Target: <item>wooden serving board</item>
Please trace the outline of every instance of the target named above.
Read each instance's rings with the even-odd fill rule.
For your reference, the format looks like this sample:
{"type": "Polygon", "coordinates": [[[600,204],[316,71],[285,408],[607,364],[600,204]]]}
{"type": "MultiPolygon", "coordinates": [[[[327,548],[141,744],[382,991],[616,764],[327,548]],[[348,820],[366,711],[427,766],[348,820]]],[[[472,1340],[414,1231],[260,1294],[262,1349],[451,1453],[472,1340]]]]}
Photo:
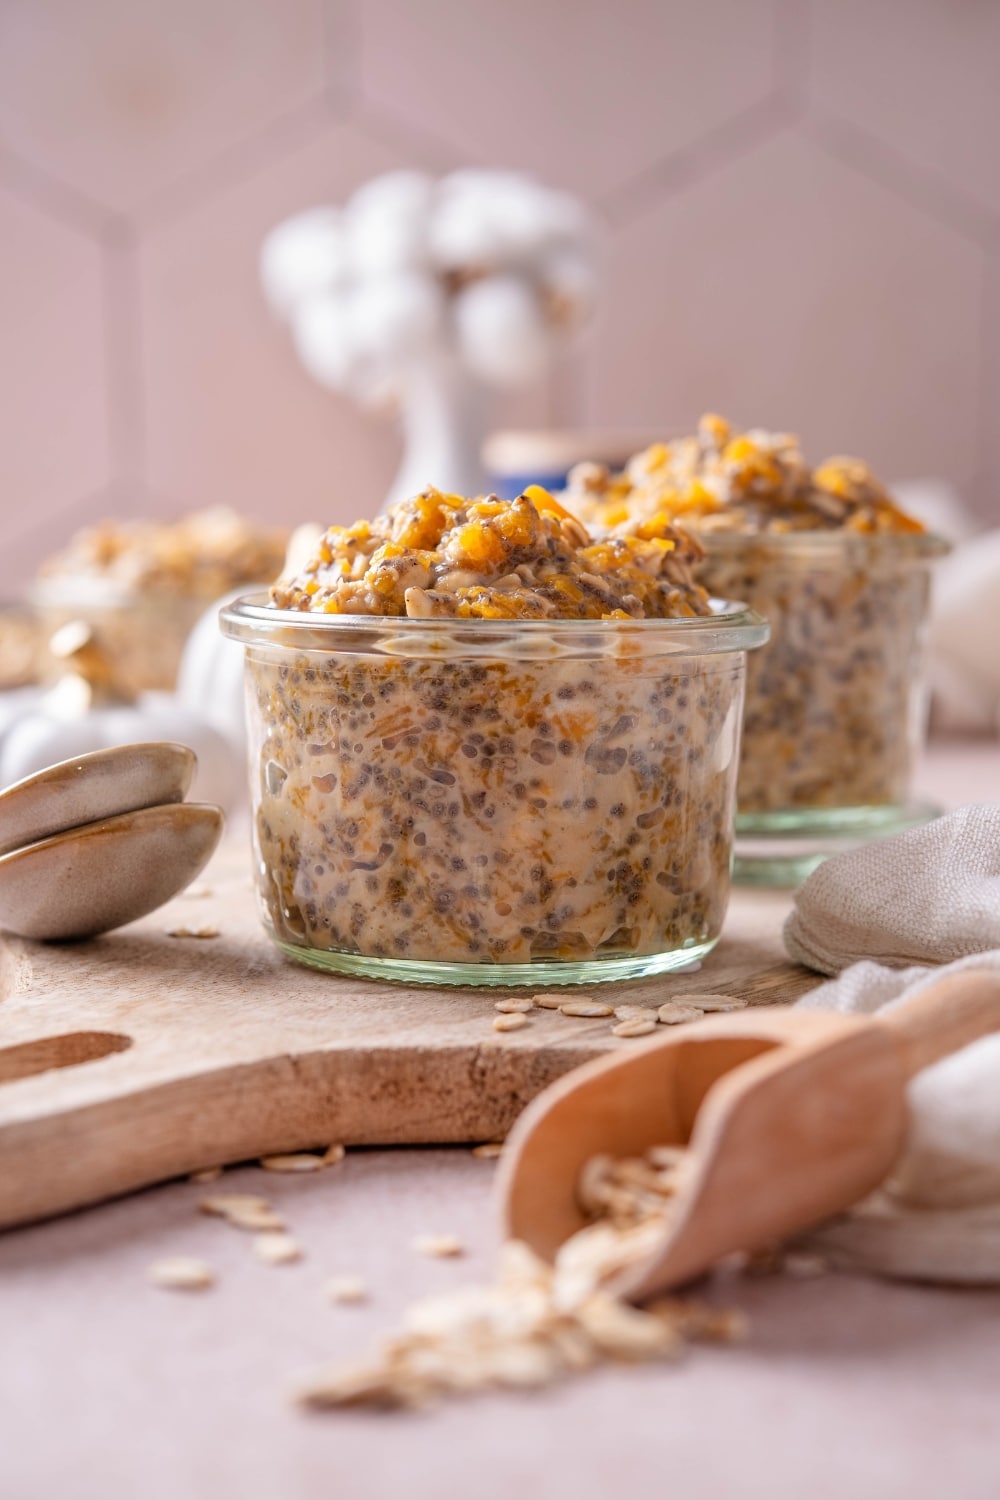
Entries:
{"type": "MultiPolygon", "coordinates": [[[[228,845],[217,855],[202,885],[130,927],[88,942],[48,946],[0,936],[0,1228],[50,1216],[204,1167],[341,1142],[350,1145],[475,1142],[502,1138],[525,1103],[562,1073],[603,1053],[644,1043],[614,1038],[608,1021],[574,1019],[535,1009],[526,1028],[503,1035],[491,1029],[500,990],[414,988],[329,976],[292,965],[273,948],[260,926],[244,846],[228,845]],[[218,928],[217,938],[169,936],[172,929],[218,928]]],[[[779,929],[788,901],[771,893],[738,893],[722,941],[698,972],[630,983],[583,987],[588,997],[616,1003],[659,1003],[669,995],[700,991],[740,995],[755,1003],[786,1003],[817,983],[817,976],[782,959],[779,929]]]]}

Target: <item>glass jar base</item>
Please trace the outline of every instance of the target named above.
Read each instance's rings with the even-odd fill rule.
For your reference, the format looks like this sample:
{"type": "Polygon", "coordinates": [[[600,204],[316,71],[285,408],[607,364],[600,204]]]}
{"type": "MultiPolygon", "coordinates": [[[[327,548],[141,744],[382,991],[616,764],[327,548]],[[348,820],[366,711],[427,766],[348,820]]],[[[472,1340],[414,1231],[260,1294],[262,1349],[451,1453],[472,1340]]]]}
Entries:
{"type": "Polygon", "coordinates": [[[892,805],[792,810],[737,814],[733,877],[735,883],[746,886],[784,888],[797,886],[828,857],[921,825],[941,815],[943,809],[930,803],[914,802],[903,805],[892,805]]]}
{"type": "Polygon", "coordinates": [[[407,984],[488,988],[529,986],[541,991],[551,987],[629,980],[696,968],[718,941],[717,937],[665,953],[642,956],[619,956],[571,961],[553,960],[522,964],[437,963],[426,961],[380,958],[298,946],[272,936],[279,950],[297,963],[329,973],[407,984]]]}

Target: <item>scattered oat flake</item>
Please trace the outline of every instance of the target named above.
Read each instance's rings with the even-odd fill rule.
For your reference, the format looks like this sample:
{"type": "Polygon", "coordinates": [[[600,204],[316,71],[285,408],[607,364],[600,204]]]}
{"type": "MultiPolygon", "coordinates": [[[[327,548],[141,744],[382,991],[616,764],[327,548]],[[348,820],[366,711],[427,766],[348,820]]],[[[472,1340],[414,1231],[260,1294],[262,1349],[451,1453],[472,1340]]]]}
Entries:
{"type": "Polygon", "coordinates": [[[576,1314],[576,1322],[600,1351],[614,1358],[632,1360],[679,1354],[683,1346],[681,1335],[669,1321],[629,1305],[598,1291],[582,1303],[576,1314]]]}
{"type": "Polygon", "coordinates": [[[581,1000],[571,1000],[562,1004],[559,1008],[561,1014],[568,1017],[583,1018],[601,1018],[611,1016],[615,1014],[613,1007],[600,1002],[581,1000]]]}
{"type": "Polygon", "coordinates": [[[717,1343],[736,1343],[745,1341],[749,1330],[749,1324],[745,1314],[740,1309],[711,1307],[701,1302],[666,1298],[653,1303],[648,1309],[652,1314],[672,1319],[682,1336],[690,1340],[717,1343]]]}
{"type": "Polygon", "coordinates": [[[645,1006],[625,1004],[615,1007],[614,1014],[619,1020],[640,1019],[647,1019],[655,1021],[657,1017],[657,1009],[645,1006]]]}
{"type": "Polygon", "coordinates": [[[366,1405],[371,1406],[398,1407],[417,1403],[406,1400],[398,1378],[389,1365],[376,1360],[369,1364],[319,1372],[309,1380],[301,1382],[293,1393],[295,1401],[305,1406],[318,1409],[366,1405]]]}
{"type": "Polygon", "coordinates": [[[284,1219],[274,1210],[269,1207],[261,1208],[250,1207],[245,1209],[231,1211],[227,1216],[227,1222],[233,1227],[253,1233],[276,1231],[284,1231],[287,1227],[284,1219]]]}
{"type": "Polygon", "coordinates": [[[297,1173],[319,1171],[325,1163],[323,1156],[310,1153],[295,1153],[262,1157],[258,1163],[264,1170],[277,1173],[297,1173]]]}
{"type": "Polygon", "coordinates": [[[188,886],[184,891],[179,893],[180,897],[184,899],[203,899],[212,896],[213,892],[212,888],[208,885],[203,883],[196,883],[188,886]]]}
{"type": "Polygon", "coordinates": [[[220,936],[220,930],[216,927],[208,925],[197,927],[179,927],[168,930],[167,935],[172,938],[181,939],[213,939],[220,936]]]}
{"type": "Polygon", "coordinates": [[[740,997],[706,993],[672,997],[675,1002],[694,1006],[705,1013],[734,1011],[738,1009],[747,1008],[749,1002],[745,999],[740,997]]]}
{"type": "Polygon", "coordinates": [[[456,1236],[447,1234],[431,1234],[418,1236],[413,1243],[413,1248],[420,1254],[433,1258],[452,1258],[460,1256],[464,1253],[464,1248],[461,1242],[456,1236]]]}
{"type": "Polygon", "coordinates": [[[645,1153],[646,1160],[654,1167],[660,1169],[669,1169],[677,1166],[688,1157],[688,1150],[685,1146],[670,1144],[659,1144],[648,1148],[645,1153]]]}
{"type": "Polygon", "coordinates": [[[247,1211],[270,1211],[271,1206],[268,1200],[258,1195],[235,1193],[213,1195],[203,1199],[198,1204],[199,1212],[228,1219],[232,1214],[247,1211]]]}
{"type": "MultiPolygon", "coordinates": [[[[422,1409],[442,1397],[469,1395],[492,1388],[534,1389],[591,1369],[603,1361],[663,1361],[677,1358],[687,1337],[723,1340],[738,1335],[744,1325],[741,1315],[669,1299],[651,1308],[635,1309],[593,1283],[574,1300],[561,1294],[559,1282],[566,1272],[543,1263],[526,1245],[512,1240],[501,1247],[496,1278],[489,1286],[465,1286],[411,1305],[400,1331],[384,1342],[379,1355],[355,1366],[320,1370],[294,1393],[300,1404],[320,1408],[372,1406],[394,1409],[422,1409]]],[[[605,1251],[623,1238],[607,1225],[601,1266],[594,1265],[595,1226],[586,1231],[591,1270],[605,1273],[622,1269],[622,1255],[609,1257],[605,1251]]],[[[632,1236],[631,1263],[649,1253],[649,1241],[638,1244],[632,1236]]]]}
{"type": "Polygon", "coordinates": [[[667,1002],[659,1007],[658,1018],[660,1024],[669,1025],[682,1024],[702,1019],[703,1014],[702,1010],[695,1006],[677,1002],[667,1002]]]}
{"type": "Polygon", "coordinates": [[[339,1164],[344,1158],[346,1153],[346,1149],[344,1145],[340,1143],[335,1143],[328,1146],[320,1158],[321,1162],[324,1167],[339,1164]]]}
{"type": "Polygon", "coordinates": [[[253,1244],[254,1252],[258,1259],[269,1265],[281,1265],[296,1262],[302,1258],[302,1251],[297,1242],[288,1234],[277,1232],[269,1232],[256,1235],[253,1244]]]}
{"type": "Polygon", "coordinates": [[[591,1157],[585,1162],[580,1172],[577,1183],[577,1203],[587,1216],[596,1219],[606,1212],[607,1206],[605,1188],[614,1159],[605,1154],[599,1154],[591,1157]]]}
{"type": "Polygon", "coordinates": [[[565,995],[543,993],[532,996],[532,1003],[534,1007],[552,1010],[559,1010],[564,1003],[566,999],[565,995]]]}
{"type": "MultiPolygon", "coordinates": [[[[678,1358],[688,1341],[733,1342],[746,1334],[746,1320],[741,1312],[666,1297],[645,1308],[632,1307],[614,1294],[615,1279],[645,1262],[660,1249],[691,1152],[666,1142],[633,1157],[596,1156],[586,1163],[576,1186],[579,1204],[596,1220],[566,1239],[550,1266],[522,1242],[509,1241],[501,1247],[495,1280],[488,1286],[464,1286],[410,1305],[399,1332],[383,1343],[381,1353],[369,1362],[343,1369],[324,1370],[298,1388],[297,1400],[313,1407],[375,1406],[420,1409],[442,1397],[471,1394],[492,1388],[535,1389],[609,1361],[663,1361],[678,1358]]],[[[416,1242],[424,1253],[442,1253],[443,1245],[458,1246],[452,1236],[432,1236],[416,1242]]],[[[356,1278],[336,1278],[328,1292],[336,1301],[335,1282],[355,1283],[356,1278]]]]}
{"type": "Polygon", "coordinates": [[[198,1206],[203,1214],[212,1214],[217,1218],[222,1218],[235,1229],[249,1230],[252,1235],[258,1235],[266,1230],[285,1230],[285,1221],[271,1206],[266,1199],[259,1199],[248,1193],[221,1194],[217,1199],[202,1199],[198,1206]]]}
{"type": "Polygon", "coordinates": [[[503,1143],[499,1142],[486,1142],[475,1146],[472,1150],[472,1156],[483,1159],[494,1159],[499,1157],[502,1153],[503,1147],[503,1143]]]}
{"type": "Polygon", "coordinates": [[[495,1002],[494,1009],[498,1012],[504,1014],[528,1013],[532,1008],[533,1003],[531,999],[526,997],[514,997],[501,999],[495,1002]]]}
{"type": "Polygon", "coordinates": [[[493,1020],[493,1029],[498,1032],[510,1032],[521,1029],[529,1025],[528,1017],[524,1013],[519,1012],[510,1014],[497,1014],[493,1020]]]}
{"type": "Polygon", "coordinates": [[[744,1275],[754,1278],[762,1278],[779,1274],[784,1269],[784,1255],[779,1245],[771,1245],[746,1253],[741,1268],[744,1275]]]}
{"type": "Polygon", "coordinates": [[[243,1194],[226,1194],[202,1200],[199,1206],[201,1212],[223,1218],[232,1227],[255,1233],[267,1231],[283,1231],[287,1225],[266,1199],[255,1195],[243,1194]]]}
{"type": "Polygon", "coordinates": [[[206,1184],[218,1180],[222,1175],[224,1169],[220,1166],[214,1166],[201,1169],[189,1174],[188,1180],[193,1183],[206,1184]]]}
{"type": "Polygon", "coordinates": [[[654,1019],[640,1018],[628,1018],[619,1022],[611,1028],[612,1034],[618,1037],[627,1039],[640,1037],[653,1033],[657,1028],[657,1023],[654,1019]]]}
{"type": "Polygon", "coordinates": [[[791,1276],[802,1279],[807,1279],[822,1276],[828,1273],[830,1268],[826,1259],[820,1255],[807,1252],[793,1251],[788,1251],[784,1254],[783,1269],[791,1276]]]}
{"type": "Polygon", "coordinates": [[[352,1275],[340,1275],[329,1278],[324,1287],[324,1295],[329,1302],[339,1304],[356,1304],[366,1301],[368,1297],[368,1288],[360,1277],[352,1275]]]}
{"type": "Polygon", "coordinates": [[[496,1385],[513,1389],[535,1389],[550,1384],[559,1372],[560,1360],[555,1350],[539,1340],[526,1339],[502,1345],[494,1351],[489,1363],[489,1376],[496,1385]]]}
{"type": "Polygon", "coordinates": [[[177,1256],[160,1259],[154,1262],[148,1267],[147,1276],[151,1283],[163,1289],[192,1291],[207,1289],[215,1283],[215,1273],[207,1263],[194,1257],[177,1256]]]}

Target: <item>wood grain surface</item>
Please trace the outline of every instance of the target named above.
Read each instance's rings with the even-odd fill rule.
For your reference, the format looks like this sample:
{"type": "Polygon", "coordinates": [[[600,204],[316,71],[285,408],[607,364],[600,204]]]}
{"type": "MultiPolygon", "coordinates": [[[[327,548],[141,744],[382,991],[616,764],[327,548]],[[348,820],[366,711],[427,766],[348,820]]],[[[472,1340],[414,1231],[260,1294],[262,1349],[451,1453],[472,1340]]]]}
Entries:
{"type": "MultiPolygon", "coordinates": [[[[289,963],[273,948],[260,926],[245,847],[231,842],[220,851],[205,877],[206,894],[186,894],[140,922],[89,942],[50,946],[0,937],[0,1228],[63,1212],[210,1165],[342,1142],[351,1145],[452,1143],[501,1139],[525,1104],[558,1076],[595,1056],[644,1044],[615,1038],[606,1019],[584,1020],[535,1009],[526,1028],[505,1034],[493,1031],[494,1003],[504,991],[398,986],[321,974],[289,963]],[[218,930],[210,939],[169,935],[182,928],[218,930]]],[[[818,982],[817,976],[784,960],[779,936],[788,898],[772,892],[736,892],[723,938],[696,973],[584,988],[589,999],[648,1004],[698,991],[744,996],[753,1004],[786,1004],[818,982]]]]}

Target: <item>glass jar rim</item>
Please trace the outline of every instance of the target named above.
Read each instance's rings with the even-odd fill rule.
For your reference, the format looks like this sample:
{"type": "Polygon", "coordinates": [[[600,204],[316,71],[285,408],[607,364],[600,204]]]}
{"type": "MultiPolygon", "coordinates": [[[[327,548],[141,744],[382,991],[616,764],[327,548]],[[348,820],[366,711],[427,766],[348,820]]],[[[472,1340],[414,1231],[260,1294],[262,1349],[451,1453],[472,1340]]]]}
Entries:
{"type": "Polygon", "coordinates": [[[319,652],[362,650],[399,657],[438,656],[445,654],[524,658],[666,655],[700,656],[752,649],[765,644],[771,629],[765,618],[740,602],[711,599],[712,615],[680,618],[548,619],[414,618],[394,616],[328,614],[277,609],[269,603],[267,593],[255,593],[237,598],[219,611],[221,633],[245,645],[319,652]]]}

